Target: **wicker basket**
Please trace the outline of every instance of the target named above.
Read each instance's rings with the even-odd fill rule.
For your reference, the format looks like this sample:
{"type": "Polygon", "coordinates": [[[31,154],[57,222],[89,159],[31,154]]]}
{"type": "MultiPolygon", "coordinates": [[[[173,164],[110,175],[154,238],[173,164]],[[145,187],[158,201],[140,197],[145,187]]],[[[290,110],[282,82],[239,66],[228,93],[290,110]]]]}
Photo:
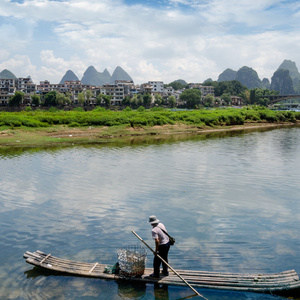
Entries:
{"type": "Polygon", "coordinates": [[[146,249],[140,246],[132,245],[134,246],[127,246],[118,250],[118,258],[120,270],[120,274],[127,277],[133,277],[140,276],[144,274],[146,259],[147,254],[146,249]]]}

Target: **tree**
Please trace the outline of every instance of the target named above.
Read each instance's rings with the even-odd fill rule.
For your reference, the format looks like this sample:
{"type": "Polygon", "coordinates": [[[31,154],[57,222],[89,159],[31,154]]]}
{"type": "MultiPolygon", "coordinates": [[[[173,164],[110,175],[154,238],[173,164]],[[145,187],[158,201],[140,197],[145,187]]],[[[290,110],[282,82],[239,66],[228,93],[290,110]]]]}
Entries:
{"type": "Polygon", "coordinates": [[[134,94],[132,98],[130,100],[130,105],[133,109],[134,108],[138,107],[138,101],[139,103],[138,99],[137,94],[134,94]]]}
{"type": "Polygon", "coordinates": [[[187,89],[180,95],[180,99],[186,103],[187,108],[194,108],[201,103],[201,91],[197,89],[187,89]]]}
{"type": "Polygon", "coordinates": [[[103,103],[102,97],[103,93],[102,95],[101,93],[97,95],[96,100],[96,105],[100,105],[99,106],[103,103]]]}
{"type": "Polygon", "coordinates": [[[105,105],[107,108],[110,107],[111,103],[111,96],[107,95],[102,95],[102,98],[105,104],[105,105]]]}
{"type": "Polygon", "coordinates": [[[229,105],[231,101],[231,95],[229,93],[225,93],[221,95],[221,97],[226,103],[226,105],[229,105]]]}
{"type": "Polygon", "coordinates": [[[239,81],[235,80],[230,80],[232,81],[227,81],[215,82],[217,81],[211,82],[207,82],[206,85],[209,86],[214,86],[214,93],[216,97],[218,97],[225,93],[229,93],[231,95],[238,95],[242,93],[246,90],[247,90],[247,87],[241,84],[239,81]]]}
{"type": "Polygon", "coordinates": [[[56,91],[50,91],[52,92],[48,92],[45,96],[44,98],[45,100],[44,105],[47,106],[55,106],[57,105],[56,98],[56,93],[57,95],[56,91]]]}
{"type": "Polygon", "coordinates": [[[187,88],[188,84],[183,80],[177,80],[179,81],[174,81],[167,85],[165,86],[169,86],[173,87],[174,90],[178,90],[180,89],[187,88]]]}
{"type": "Polygon", "coordinates": [[[216,104],[215,103],[213,95],[209,94],[205,96],[204,101],[204,105],[207,107],[212,107],[216,104]]]}
{"type": "Polygon", "coordinates": [[[11,97],[9,101],[9,106],[15,106],[20,107],[21,103],[22,104],[24,96],[24,93],[20,92],[21,91],[16,91],[14,95],[14,96],[11,97]]]}
{"type": "Polygon", "coordinates": [[[78,94],[78,101],[81,106],[84,106],[85,100],[85,96],[84,92],[82,92],[78,94]]]}
{"type": "Polygon", "coordinates": [[[248,89],[246,90],[242,93],[241,92],[241,96],[244,100],[246,104],[250,103],[250,92],[248,89]]]}
{"type": "Polygon", "coordinates": [[[151,104],[152,98],[152,96],[148,93],[144,95],[143,98],[143,103],[144,107],[149,108],[151,104]]]}
{"type": "Polygon", "coordinates": [[[40,104],[40,96],[35,94],[31,96],[31,102],[33,106],[39,106],[40,104]]]}
{"type": "Polygon", "coordinates": [[[268,98],[261,98],[258,100],[258,104],[261,106],[268,106],[268,105],[270,101],[268,98]]]}
{"type": "Polygon", "coordinates": [[[277,91],[266,89],[260,88],[257,88],[250,90],[250,103],[253,104],[258,104],[266,106],[266,103],[270,102],[265,100],[268,99],[264,96],[274,95],[277,95],[278,93],[277,91]]]}
{"type": "Polygon", "coordinates": [[[58,92],[56,95],[56,101],[57,105],[60,105],[61,106],[66,104],[67,100],[67,96],[65,94],[61,93],[58,92]]]}
{"type": "Polygon", "coordinates": [[[93,92],[90,90],[86,90],[85,95],[86,101],[89,105],[91,99],[93,96],[93,92]]]}
{"type": "Polygon", "coordinates": [[[122,103],[123,106],[130,106],[130,98],[131,97],[127,96],[123,98],[122,103]]]}
{"type": "Polygon", "coordinates": [[[168,98],[168,102],[170,107],[172,108],[176,106],[176,97],[174,95],[170,95],[168,98]]]}
{"type": "Polygon", "coordinates": [[[111,103],[111,96],[103,94],[100,93],[96,98],[96,104],[98,105],[102,105],[100,104],[104,103],[106,107],[110,107],[111,103]]]}
{"type": "Polygon", "coordinates": [[[154,104],[157,104],[159,106],[162,104],[163,100],[162,96],[159,94],[155,94],[154,98],[155,96],[154,104]]]}
{"type": "Polygon", "coordinates": [[[73,95],[72,94],[71,92],[66,92],[65,97],[66,95],[65,99],[65,103],[66,105],[70,105],[72,103],[72,99],[71,101],[73,95]]]}
{"type": "Polygon", "coordinates": [[[251,90],[250,91],[250,104],[254,104],[256,100],[256,96],[255,93],[256,95],[255,89],[251,90]]]}

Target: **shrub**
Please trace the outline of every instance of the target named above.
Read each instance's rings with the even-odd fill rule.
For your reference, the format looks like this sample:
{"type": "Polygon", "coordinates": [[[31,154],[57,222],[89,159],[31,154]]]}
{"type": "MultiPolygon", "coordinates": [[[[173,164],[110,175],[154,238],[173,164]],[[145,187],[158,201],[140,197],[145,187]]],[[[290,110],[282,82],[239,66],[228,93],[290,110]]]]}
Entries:
{"type": "Polygon", "coordinates": [[[74,108],[73,111],[80,112],[85,112],[85,110],[81,107],[76,107],[78,108],[74,108]]]}
{"type": "Polygon", "coordinates": [[[132,111],[132,108],[131,108],[127,106],[123,111],[127,112],[132,111]]]}
{"type": "Polygon", "coordinates": [[[136,110],[139,112],[144,112],[145,111],[145,107],[141,106],[136,110]]]}
{"type": "Polygon", "coordinates": [[[156,106],[158,107],[154,106],[156,107],[151,108],[151,111],[163,111],[166,110],[162,107],[160,107],[156,106]]]}
{"type": "Polygon", "coordinates": [[[107,110],[103,107],[98,106],[92,111],[95,112],[104,112],[107,110]]]}
{"type": "Polygon", "coordinates": [[[55,107],[51,106],[53,107],[50,107],[50,109],[48,111],[52,113],[58,112],[59,110],[55,107]]]}
{"type": "Polygon", "coordinates": [[[80,125],[80,124],[76,122],[73,122],[68,125],[70,127],[79,127],[80,125]]]}
{"type": "Polygon", "coordinates": [[[144,125],[144,126],[148,125],[147,119],[144,117],[138,116],[136,116],[134,117],[130,119],[129,118],[129,122],[131,126],[131,127],[135,127],[144,125]]]}

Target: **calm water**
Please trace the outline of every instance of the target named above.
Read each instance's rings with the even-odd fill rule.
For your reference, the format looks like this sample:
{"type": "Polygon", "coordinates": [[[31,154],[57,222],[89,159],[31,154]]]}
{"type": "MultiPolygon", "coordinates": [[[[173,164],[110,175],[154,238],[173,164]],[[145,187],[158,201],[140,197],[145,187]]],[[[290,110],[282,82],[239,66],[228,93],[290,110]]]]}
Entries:
{"type": "MultiPolygon", "coordinates": [[[[0,152],[0,252],[0,299],[178,299],[187,297],[193,294],[189,288],[181,287],[121,284],[117,282],[47,274],[28,265],[22,257],[24,252],[39,250],[67,259],[112,264],[117,261],[117,249],[123,246],[141,244],[131,232],[135,231],[152,246],[150,227],[147,221],[149,215],[155,214],[176,238],[176,245],[172,247],[169,256],[170,264],[176,269],[185,269],[236,272],[276,272],[294,268],[300,274],[300,198],[300,128],[287,128],[261,132],[215,136],[209,138],[193,137],[189,139],[165,142],[160,141],[125,145],[111,145],[41,150],[13,151],[0,152]]],[[[200,293],[209,299],[278,299],[278,296],[199,289],[200,293]]],[[[152,266],[152,255],[148,252],[147,267],[152,266]]]]}

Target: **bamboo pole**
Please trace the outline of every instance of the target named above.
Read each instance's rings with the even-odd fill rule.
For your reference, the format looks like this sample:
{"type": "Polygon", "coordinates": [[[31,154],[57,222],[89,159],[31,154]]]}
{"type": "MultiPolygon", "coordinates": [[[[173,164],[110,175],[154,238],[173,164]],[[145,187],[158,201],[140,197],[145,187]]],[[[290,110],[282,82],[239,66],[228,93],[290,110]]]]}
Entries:
{"type": "Polygon", "coordinates": [[[159,254],[155,254],[154,250],[137,234],[133,231],[132,232],[133,234],[148,247],[151,252],[155,255],[173,271],[188,287],[195,293],[199,296],[203,298],[204,299],[209,300],[206,298],[202,295],[189,284],[185,279],[170,266],[159,254]]]}

